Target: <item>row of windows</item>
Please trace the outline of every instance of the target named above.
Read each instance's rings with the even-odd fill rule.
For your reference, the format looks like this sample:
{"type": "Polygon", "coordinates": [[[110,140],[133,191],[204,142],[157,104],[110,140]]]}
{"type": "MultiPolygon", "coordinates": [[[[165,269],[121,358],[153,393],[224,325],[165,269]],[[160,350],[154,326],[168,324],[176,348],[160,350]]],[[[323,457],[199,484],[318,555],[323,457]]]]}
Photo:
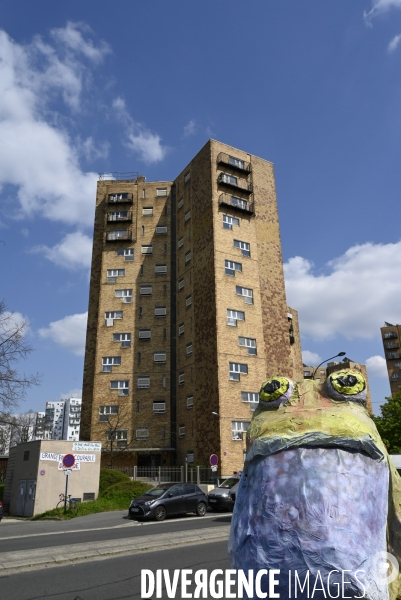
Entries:
{"type": "MultiPolygon", "coordinates": [[[[123,311],[105,311],[105,325],[110,326],[114,324],[114,320],[119,320],[123,319],[123,311]]],[[[165,317],[167,314],[167,306],[155,306],[154,309],[154,316],[159,317],[165,317]]],[[[124,302],[132,302],[132,296],[123,297],[124,302]]],[[[139,307],[139,316],[142,317],[142,307],[139,307]]]]}
{"type": "MultiPolygon", "coordinates": [[[[132,199],[132,194],[126,193],[114,193],[109,195],[108,199],[110,203],[117,202],[121,202],[128,201],[132,199]]],[[[168,193],[168,187],[160,187],[156,189],[156,197],[167,197],[168,193]]],[[[144,187],[142,190],[142,198],[146,198],[146,190],[144,187]]]]}
{"type": "MultiPolygon", "coordinates": [[[[107,282],[110,283],[114,283],[117,281],[117,277],[124,277],[125,275],[125,269],[108,269],[107,272],[107,282]]],[[[167,264],[156,264],[155,267],[155,274],[158,275],[163,274],[167,274],[167,264]]]]}

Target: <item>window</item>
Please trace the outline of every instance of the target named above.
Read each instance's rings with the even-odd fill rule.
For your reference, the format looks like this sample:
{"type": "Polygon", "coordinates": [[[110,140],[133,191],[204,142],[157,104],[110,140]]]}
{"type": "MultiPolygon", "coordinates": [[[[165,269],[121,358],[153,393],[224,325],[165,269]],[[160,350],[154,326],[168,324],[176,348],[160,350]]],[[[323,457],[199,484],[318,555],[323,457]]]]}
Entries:
{"type": "Polygon", "coordinates": [[[102,371],[105,372],[112,372],[112,367],[115,366],[120,366],[121,364],[121,357],[117,356],[112,356],[110,357],[102,357],[102,371]]]}
{"type": "Polygon", "coordinates": [[[156,196],[159,197],[163,197],[167,196],[167,187],[162,187],[164,188],[157,188],[156,191],[156,196]]]}
{"type": "Polygon", "coordinates": [[[143,389],[150,388],[150,377],[146,376],[142,376],[144,377],[138,377],[137,380],[137,388],[139,389],[143,389]]]}
{"type": "Polygon", "coordinates": [[[234,238],[234,247],[241,249],[242,255],[249,257],[250,255],[250,244],[239,240],[235,240],[234,238]]]}
{"type": "Polygon", "coordinates": [[[184,279],[182,276],[182,278],[178,280],[178,289],[180,290],[184,288],[184,279]]]}
{"type": "MultiPolygon", "coordinates": [[[[187,463],[189,464],[193,464],[194,462],[194,453],[189,451],[187,454],[187,463]]],[[[196,487],[191,485],[192,486],[186,486],[187,489],[192,489],[193,487],[193,492],[191,491],[191,493],[193,493],[197,492],[196,487]]]]}
{"type": "Polygon", "coordinates": [[[179,335],[183,335],[184,333],[184,323],[181,323],[179,326],[179,335]]]}
{"type": "Polygon", "coordinates": [[[303,373],[304,377],[309,377],[311,375],[311,371],[309,370],[304,370],[303,373]]]}
{"type": "Polygon", "coordinates": [[[141,235],[144,236],[145,234],[145,228],[142,224],[141,229],[141,235]]]}
{"type": "Polygon", "coordinates": [[[247,201],[244,200],[240,198],[233,196],[231,196],[231,204],[235,206],[237,206],[242,209],[247,209],[247,201]]]}
{"type": "Polygon", "coordinates": [[[389,332],[385,332],[384,334],[384,338],[392,338],[397,337],[395,333],[396,332],[391,331],[389,332]]]}
{"type": "Polygon", "coordinates": [[[115,212],[109,212],[108,215],[108,221],[117,221],[123,219],[127,219],[129,216],[129,212],[127,211],[119,211],[115,212]]]}
{"type": "Polygon", "coordinates": [[[256,339],[255,339],[244,337],[239,336],[238,340],[239,346],[246,347],[247,349],[248,354],[256,355],[257,354],[256,339]]]}
{"type": "Polygon", "coordinates": [[[251,403],[258,403],[259,401],[259,393],[255,392],[241,392],[241,398],[242,402],[251,403]]]}
{"type": "Polygon", "coordinates": [[[166,254],[167,254],[167,244],[164,244],[164,249],[163,253],[166,254]]]}
{"type": "Polygon", "coordinates": [[[107,406],[100,406],[99,409],[99,421],[108,421],[108,418],[113,415],[117,415],[118,413],[118,405],[111,405],[107,406]]]}
{"type": "Polygon", "coordinates": [[[183,246],[184,242],[184,238],[182,235],[178,240],[178,248],[181,248],[183,246]]]}
{"type": "Polygon", "coordinates": [[[244,302],[249,304],[253,304],[253,290],[249,288],[245,288],[240,286],[236,286],[236,294],[244,297],[244,302]]]}
{"type": "Polygon", "coordinates": [[[181,438],[185,437],[185,425],[180,425],[179,428],[179,437],[181,438]]]}
{"type": "Polygon", "coordinates": [[[109,202],[116,202],[127,201],[131,198],[128,197],[131,196],[127,193],[119,193],[115,194],[110,194],[109,197],[109,202]]]}
{"type": "Polygon", "coordinates": [[[167,387],[167,379],[166,375],[163,375],[162,380],[162,387],[165,388],[167,387]]]}
{"type": "Polygon", "coordinates": [[[134,250],[133,248],[129,248],[127,249],[120,249],[116,251],[117,256],[124,256],[124,260],[127,261],[133,261],[134,259],[134,250]]]}
{"type": "Polygon", "coordinates": [[[28,450],[26,451],[24,451],[23,457],[23,461],[29,461],[30,451],[28,450]]]}
{"type": "Polygon", "coordinates": [[[163,317],[166,316],[167,312],[167,310],[166,306],[156,306],[154,310],[154,315],[159,317],[163,317]]]}
{"type": "Polygon", "coordinates": [[[225,272],[226,274],[231,276],[235,276],[235,271],[242,271],[242,264],[233,261],[225,260],[225,272]]]}
{"type": "Polygon", "coordinates": [[[123,229],[125,230],[116,230],[108,231],[107,234],[107,240],[110,241],[121,239],[131,239],[130,233],[131,235],[131,232],[127,229],[123,229]]]}
{"type": "Polygon", "coordinates": [[[223,214],[223,227],[227,229],[232,229],[233,226],[239,226],[239,219],[237,218],[235,218],[225,214],[223,214]]]}
{"type": "Polygon", "coordinates": [[[396,367],[401,368],[401,362],[397,362],[399,363],[394,363],[394,367],[396,367]]]}
{"type": "Polygon", "coordinates": [[[110,389],[118,389],[119,395],[121,396],[125,396],[129,395],[129,380],[113,380],[115,381],[110,381],[110,389]]]}
{"type": "Polygon", "coordinates": [[[108,269],[107,272],[107,281],[108,283],[112,283],[116,282],[116,278],[118,277],[125,276],[125,269],[108,269]]]}
{"type": "Polygon", "coordinates": [[[153,216],[153,207],[143,207],[142,210],[142,216],[153,216]]]}
{"type": "Polygon", "coordinates": [[[230,175],[226,173],[220,173],[220,177],[219,178],[222,183],[226,183],[234,185],[237,185],[237,177],[230,175]]]}
{"type": "Polygon", "coordinates": [[[167,234],[167,226],[161,225],[160,226],[156,226],[156,234],[158,235],[162,235],[167,234]]]}
{"type": "Polygon", "coordinates": [[[149,428],[147,427],[139,427],[137,428],[136,429],[136,439],[148,439],[149,437],[149,428]]]}
{"type": "Polygon", "coordinates": [[[105,325],[108,326],[113,326],[114,324],[114,320],[123,318],[123,311],[108,311],[110,312],[105,312],[105,325]]]}
{"type": "Polygon", "coordinates": [[[147,296],[153,295],[152,294],[152,286],[148,285],[144,286],[140,286],[140,295],[147,296]]]}
{"type": "Polygon", "coordinates": [[[239,320],[244,321],[245,319],[245,314],[243,311],[239,311],[230,309],[227,309],[227,324],[231,326],[237,326],[237,321],[239,320]]]}
{"type": "Polygon", "coordinates": [[[191,258],[191,251],[188,251],[185,255],[185,263],[186,263],[190,262],[191,258]]]}
{"type": "Polygon", "coordinates": [[[131,289],[117,289],[119,290],[115,290],[115,297],[120,298],[122,298],[122,302],[125,303],[131,303],[132,301],[132,294],[133,290],[131,289]]]}
{"type": "Polygon", "coordinates": [[[166,352],[154,352],[154,363],[158,363],[160,364],[162,363],[166,363],[166,352]]]}
{"type": "Polygon", "coordinates": [[[140,329],[139,332],[139,339],[151,339],[151,330],[149,329],[140,329]]]}
{"type": "Polygon", "coordinates": [[[232,421],[232,439],[235,440],[242,440],[243,434],[245,432],[246,432],[249,426],[250,422],[246,421],[232,421]]]}
{"type": "Polygon", "coordinates": [[[179,385],[183,385],[185,382],[185,373],[180,373],[179,376],[179,385]]]}
{"type": "Polygon", "coordinates": [[[193,408],[193,395],[188,395],[187,398],[187,409],[189,409],[193,408]]]}
{"type": "Polygon", "coordinates": [[[167,329],[165,328],[163,328],[163,339],[166,340],[167,338],[167,329]]]}
{"type": "Polygon", "coordinates": [[[191,356],[193,351],[192,346],[192,342],[191,342],[187,344],[186,345],[186,356],[191,356]]]}
{"type": "Polygon", "coordinates": [[[153,246],[151,245],[142,245],[141,247],[141,251],[142,255],[152,254],[153,252],[153,246]]]}
{"type": "Polygon", "coordinates": [[[121,342],[121,346],[122,348],[131,346],[131,334],[129,333],[116,333],[118,334],[113,334],[113,342],[121,342]]]}
{"type": "Polygon", "coordinates": [[[165,264],[159,264],[155,265],[155,273],[156,275],[165,274],[167,273],[167,265],[165,264]]]}
{"type": "Polygon", "coordinates": [[[185,214],[184,218],[184,222],[186,222],[190,220],[191,216],[191,212],[189,209],[185,214]]]}
{"type": "Polygon", "coordinates": [[[399,379],[397,378],[401,377],[401,374],[397,373],[393,373],[391,377],[393,379],[399,379]]]}
{"type": "Polygon", "coordinates": [[[166,411],[166,405],[165,401],[153,401],[153,412],[156,413],[165,413],[166,411]]]}
{"type": "Polygon", "coordinates": [[[167,294],[167,286],[165,283],[163,286],[163,295],[166,296],[167,294]]]}
{"type": "Polygon", "coordinates": [[[182,208],[182,207],[184,203],[184,199],[182,197],[178,202],[178,209],[182,208]]]}
{"type": "Polygon", "coordinates": [[[142,198],[146,198],[146,189],[142,189],[142,198]]]}
{"type": "Polygon", "coordinates": [[[240,375],[243,374],[247,374],[248,372],[248,368],[247,364],[238,363],[234,363],[230,362],[229,365],[229,374],[230,380],[236,381],[240,381],[240,375]]]}
{"type": "Polygon", "coordinates": [[[190,172],[187,172],[184,177],[184,183],[187,183],[190,179],[190,172]]]}
{"type": "Polygon", "coordinates": [[[232,165],[241,169],[245,169],[245,165],[244,161],[234,157],[230,156],[228,162],[232,165]]]}
{"type": "Polygon", "coordinates": [[[387,342],[383,345],[386,346],[384,347],[388,349],[397,347],[398,344],[395,342],[387,342]]]}
{"type": "Polygon", "coordinates": [[[186,308],[190,307],[192,303],[192,296],[188,296],[186,299],[186,308]]]}
{"type": "Polygon", "coordinates": [[[398,352],[388,352],[387,355],[388,358],[391,359],[398,359],[399,357],[399,356],[398,352]]]}

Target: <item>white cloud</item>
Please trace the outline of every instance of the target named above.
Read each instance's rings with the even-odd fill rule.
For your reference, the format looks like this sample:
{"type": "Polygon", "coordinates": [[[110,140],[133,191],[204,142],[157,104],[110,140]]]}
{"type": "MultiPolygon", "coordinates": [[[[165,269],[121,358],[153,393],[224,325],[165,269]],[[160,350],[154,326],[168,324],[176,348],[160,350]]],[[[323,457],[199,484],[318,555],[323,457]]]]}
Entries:
{"type": "Polygon", "coordinates": [[[82,399],[82,389],[75,388],[70,390],[66,393],[62,393],[60,396],[61,401],[62,400],[65,399],[74,398],[78,398],[82,399]]]}
{"type": "Polygon", "coordinates": [[[134,121],[126,107],[125,100],[119,96],[113,101],[112,105],[116,118],[125,124],[127,139],[125,143],[128,148],[133,152],[139,155],[140,159],[149,164],[159,162],[165,158],[168,148],[162,145],[160,135],[152,133],[143,125],[134,121]]]}
{"type": "Polygon", "coordinates": [[[313,263],[299,256],[292,258],[284,265],[288,303],[299,311],[301,333],[317,340],[328,340],[339,334],[349,339],[371,339],[378,336],[380,328],[385,320],[391,322],[399,322],[401,314],[399,301],[401,288],[401,242],[386,244],[375,244],[369,243],[353,246],[344,254],[327,264],[329,274],[313,274],[313,263]]]}
{"type": "Polygon", "coordinates": [[[20,313],[16,312],[4,311],[1,315],[1,328],[4,333],[13,332],[16,328],[20,328],[20,335],[25,336],[30,330],[30,325],[29,320],[20,313]]]}
{"type": "Polygon", "coordinates": [[[21,230],[21,234],[25,237],[29,237],[29,230],[26,228],[22,228],[21,230]]]}
{"type": "Polygon", "coordinates": [[[38,330],[39,335],[41,338],[53,340],[51,341],[79,356],[84,356],[87,319],[87,312],[80,314],[76,314],[67,316],[57,321],[50,323],[48,328],[42,328],[38,330]]]}
{"type": "Polygon", "coordinates": [[[188,123],[184,128],[184,137],[187,137],[195,134],[198,128],[195,120],[191,119],[188,123]]]}
{"type": "MultiPolygon", "coordinates": [[[[22,45],[15,42],[5,32],[0,30],[0,134],[2,142],[0,146],[0,189],[6,185],[15,186],[22,215],[27,216],[37,213],[51,220],[60,220],[71,224],[92,225],[97,174],[83,172],[79,165],[79,148],[59,125],[60,114],[48,109],[59,96],[70,110],[79,111],[83,102],[83,94],[91,80],[91,67],[83,62],[98,63],[109,51],[104,42],[92,42],[83,24],[68,23],[65,29],[52,30],[52,36],[58,40],[53,47],[38,36],[29,44],[22,45]]],[[[90,140],[87,144],[87,153],[91,144],[90,140]]]]}
{"type": "Polygon", "coordinates": [[[369,25],[371,25],[371,20],[377,16],[379,16],[387,12],[392,8],[401,9],[401,0],[372,0],[372,8],[368,11],[364,11],[363,15],[364,15],[365,22],[369,25]]]}
{"type": "Polygon", "coordinates": [[[388,373],[385,359],[382,356],[376,355],[366,359],[366,365],[368,372],[369,376],[374,376],[388,379],[388,373]]]}
{"type": "Polygon", "coordinates": [[[58,265],[70,269],[89,268],[91,264],[92,243],[92,239],[81,232],[77,231],[66,235],[58,244],[51,248],[44,245],[32,247],[31,252],[41,253],[49,260],[58,265]]]}
{"type": "Polygon", "coordinates": [[[388,47],[388,52],[390,53],[394,52],[400,43],[401,41],[401,34],[397,34],[399,35],[395,35],[393,39],[389,42],[388,47]]]}
{"type": "Polygon", "coordinates": [[[317,366],[322,360],[320,356],[316,353],[307,350],[303,350],[302,353],[302,357],[303,363],[309,366],[317,366]]]}
{"type": "Polygon", "coordinates": [[[87,161],[91,162],[98,159],[104,159],[108,157],[109,153],[110,145],[107,141],[101,142],[95,141],[91,136],[83,141],[78,140],[80,151],[87,161]]]}

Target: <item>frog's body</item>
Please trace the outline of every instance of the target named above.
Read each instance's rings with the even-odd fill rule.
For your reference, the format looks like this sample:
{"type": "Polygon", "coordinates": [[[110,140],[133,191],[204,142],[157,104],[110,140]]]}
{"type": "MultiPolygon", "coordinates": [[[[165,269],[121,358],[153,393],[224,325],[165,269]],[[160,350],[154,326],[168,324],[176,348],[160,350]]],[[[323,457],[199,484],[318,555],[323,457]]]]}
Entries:
{"type": "MultiPolygon", "coordinates": [[[[328,597],[327,578],[331,570],[330,584],[342,583],[342,572],[345,572],[344,597],[361,596],[365,587],[367,599],[376,600],[395,600],[401,592],[398,578],[390,584],[380,582],[378,571],[378,553],[387,551],[399,559],[401,552],[401,479],[389,460],[386,449],[364,406],[363,394],[357,386],[353,389],[337,385],[340,394],[331,386],[310,379],[290,384],[287,393],[276,399],[280,391],[265,394],[266,401],[261,400],[247,433],[247,458],[235,505],[229,547],[233,568],[247,570],[280,569],[278,591],[283,599],[289,597],[289,570],[295,577],[295,569],[302,584],[308,571],[310,575],[309,596],[298,587],[298,598],[312,597],[312,590],[319,572],[326,591],[318,591],[322,586],[319,580],[313,598],[318,599],[328,597]]],[[[355,382],[357,373],[348,370],[340,381],[355,382]],[[351,375],[351,380],[343,380],[351,375]]],[[[339,588],[335,586],[329,590],[334,598],[339,588]]],[[[277,385],[286,379],[273,378],[277,385]]],[[[295,595],[292,578],[292,598],[295,595]]]]}

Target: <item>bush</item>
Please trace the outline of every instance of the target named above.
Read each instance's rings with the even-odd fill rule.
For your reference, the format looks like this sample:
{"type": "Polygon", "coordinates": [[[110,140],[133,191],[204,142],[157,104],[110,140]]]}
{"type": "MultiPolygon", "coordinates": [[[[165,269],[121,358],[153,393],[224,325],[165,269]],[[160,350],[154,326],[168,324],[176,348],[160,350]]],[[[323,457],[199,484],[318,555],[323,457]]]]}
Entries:
{"type": "Polygon", "coordinates": [[[0,483],[0,498],[1,502],[3,498],[4,487],[4,483],[0,483]]]}
{"type": "Polygon", "coordinates": [[[131,481],[128,475],[116,470],[104,468],[100,470],[99,493],[99,497],[103,495],[104,491],[108,488],[118,483],[126,482],[127,483],[131,481]]]}
{"type": "Polygon", "coordinates": [[[126,482],[121,482],[113,485],[106,489],[104,493],[102,494],[102,498],[107,499],[114,499],[114,500],[122,503],[126,503],[127,510],[132,499],[139,497],[152,487],[154,487],[150,485],[142,482],[136,481],[130,481],[126,482]]]}

